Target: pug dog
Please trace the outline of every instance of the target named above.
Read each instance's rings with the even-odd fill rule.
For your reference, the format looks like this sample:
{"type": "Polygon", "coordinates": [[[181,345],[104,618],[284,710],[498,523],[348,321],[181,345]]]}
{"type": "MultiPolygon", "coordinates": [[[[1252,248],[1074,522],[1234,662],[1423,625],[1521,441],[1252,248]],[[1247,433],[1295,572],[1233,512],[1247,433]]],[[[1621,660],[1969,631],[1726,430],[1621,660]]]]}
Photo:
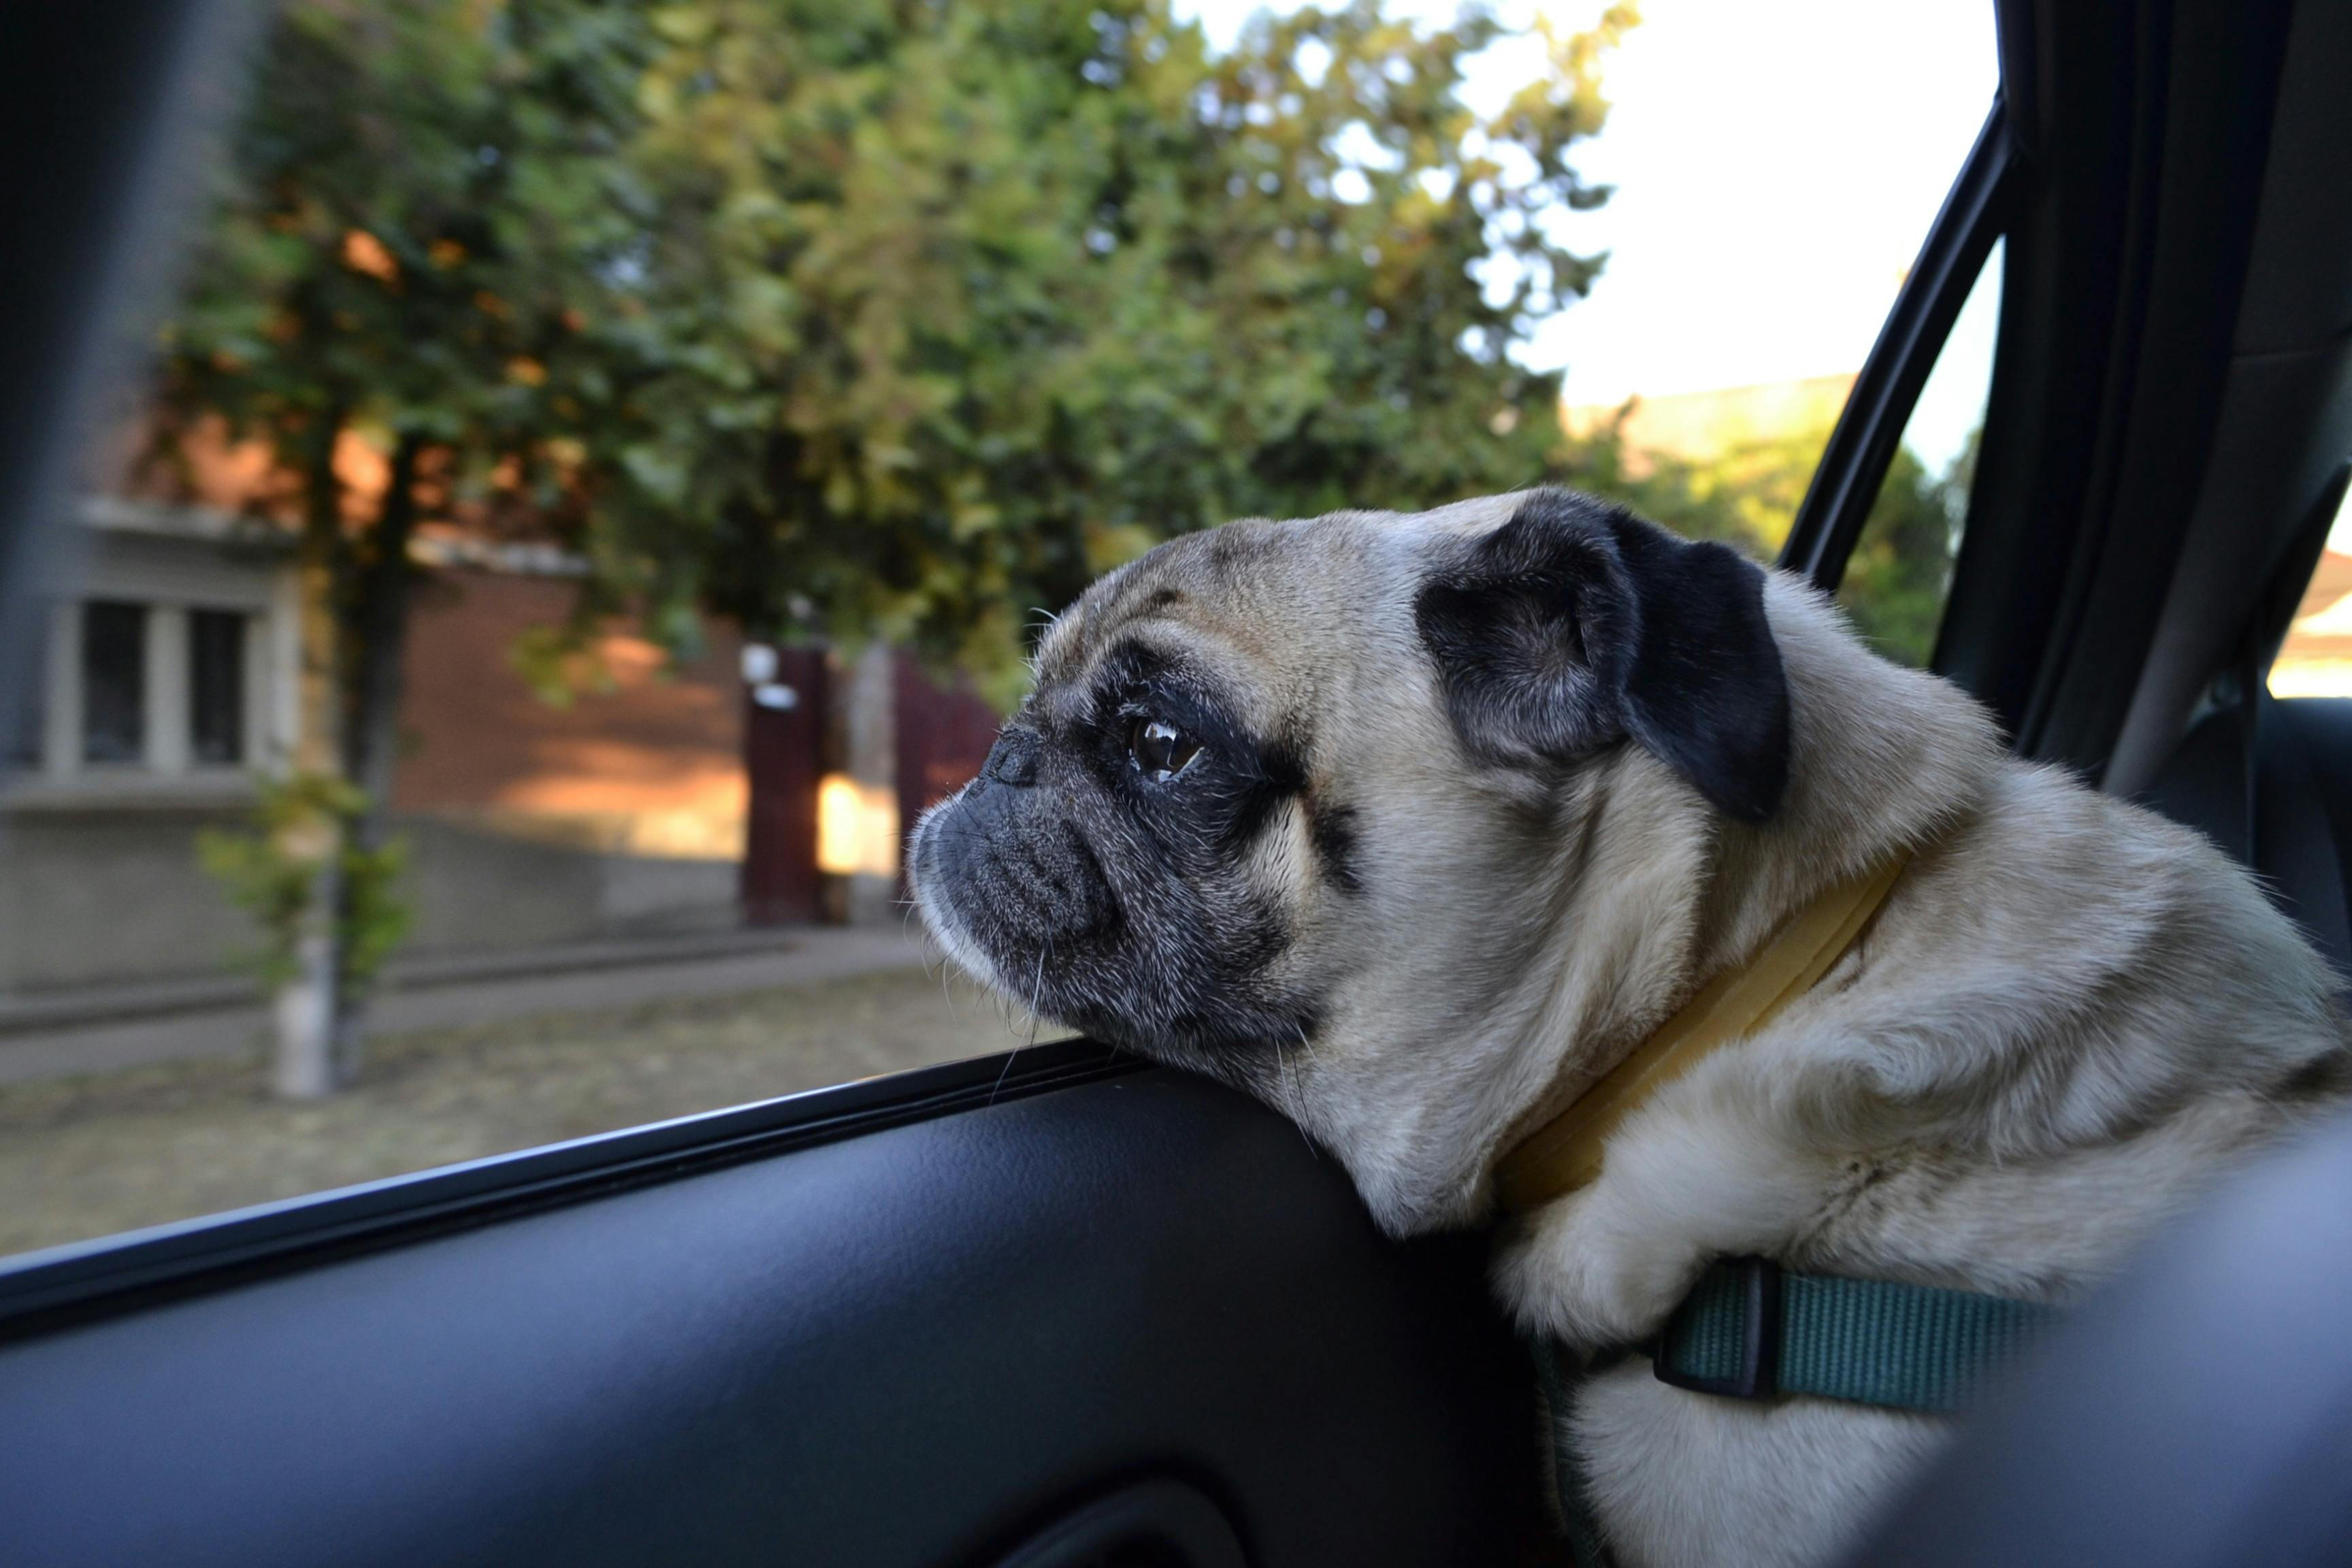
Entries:
{"type": "MultiPolygon", "coordinates": [[[[1906,852],[1909,861],[1863,933],[1813,987],[1749,1037],[1711,1053],[1615,1127],[1597,1179],[1510,1222],[1494,1278],[1522,1329],[1588,1355],[1652,1336],[1713,1259],[1755,1254],[1804,1270],[2067,1303],[2227,1170],[2344,1098],[2352,1075],[2329,969],[2245,873],[2199,835],[2006,752],[1987,712],[1951,684],[1871,653],[1829,601],[1802,582],[1574,493],[1541,489],[1423,512],[1241,521],[1167,543],[1095,583],[1041,641],[1033,693],[1005,727],[980,777],[922,817],[910,843],[910,880],[929,926],[955,963],[1034,1013],[1246,1090],[1292,1119],[1345,1166],[1381,1226],[1398,1237],[1489,1218],[1498,1161],[1634,1049],[1708,980],[1743,965],[1822,890],[1906,852]]],[[[1583,1377],[1564,1418],[1600,1534],[1623,1565],[1804,1563],[1832,1556],[1943,1436],[1944,1418],[1809,1397],[1751,1403],[1667,1385],[1636,1355],[1583,1377]]]]}

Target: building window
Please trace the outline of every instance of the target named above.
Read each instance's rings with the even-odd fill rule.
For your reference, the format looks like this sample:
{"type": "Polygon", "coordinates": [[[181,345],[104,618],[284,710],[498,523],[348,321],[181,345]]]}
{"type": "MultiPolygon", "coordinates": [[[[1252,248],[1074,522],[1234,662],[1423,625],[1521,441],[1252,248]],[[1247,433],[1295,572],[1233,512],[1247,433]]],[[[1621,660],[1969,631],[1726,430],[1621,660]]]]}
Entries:
{"type": "Polygon", "coordinates": [[[147,605],[91,600],[83,606],[81,642],[83,761],[93,763],[137,763],[144,759],[145,741],[147,605]]]}
{"type": "Polygon", "coordinates": [[[47,707],[47,661],[46,612],[25,616],[18,646],[6,666],[16,677],[7,712],[0,717],[6,726],[5,763],[14,770],[37,770],[43,764],[47,707]]]}
{"type": "Polygon", "coordinates": [[[125,770],[137,770],[162,779],[247,765],[254,761],[268,678],[257,662],[267,647],[267,616],[248,611],[96,598],[53,607],[44,635],[26,656],[0,667],[22,683],[0,705],[0,772],[43,774],[53,784],[64,784],[87,768],[110,774],[109,790],[127,785],[125,770]]]}
{"type": "Polygon", "coordinates": [[[200,764],[236,764],[244,761],[246,643],[247,616],[235,612],[196,610],[188,615],[189,642],[190,742],[192,760],[200,764]]]}

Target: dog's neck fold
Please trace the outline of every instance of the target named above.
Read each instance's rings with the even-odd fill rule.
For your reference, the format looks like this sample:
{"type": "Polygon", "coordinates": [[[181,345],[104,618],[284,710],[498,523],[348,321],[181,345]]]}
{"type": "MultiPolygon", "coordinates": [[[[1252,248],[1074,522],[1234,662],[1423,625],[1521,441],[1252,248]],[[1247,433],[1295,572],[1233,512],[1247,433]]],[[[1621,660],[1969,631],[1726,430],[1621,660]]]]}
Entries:
{"type": "Polygon", "coordinates": [[[1497,1163],[1495,1179],[1497,1205],[1507,1212],[1526,1212],[1590,1184],[1599,1176],[1608,1137],[1664,1086],[1685,1074],[1713,1051],[1736,1043],[1763,1026],[1806,993],[1850,952],[1910,863],[1908,849],[1899,851],[1865,874],[1826,889],[1798,912],[1754,959],[1714,976],[1659,1028],[1559,1112],[1514,1144],[1497,1163]]]}
{"type": "MultiPolygon", "coordinates": [[[[1457,834],[1457,877],[1499,911],[1482,923],[1460,902],[1461,923],[1404,934],[1295,1067],[1282,1103],[1344,1161],[1381,1227],[1397,1236],[1475,1222],[1491,1210],[1496,1162],[1633,1051],[1716,974],[1749,961],[1787,921],[1825,889],[1866,871],[1900,849],[1929,843],[1979,809],[2001,760],[1999,738],[1985,711],[1947,683],[1873,657],[1822,595],[1776,573],[1766,581],[1766,608],[1789,681],[1792,742],[1790,784],[1779,812],[1759,826],[1718,815],[1661,761],[1629,744],[1598,759],[1569,784],[1546,827],[1528,834],[1507,826],[1513,808],[1493,806],[1496,832],[1457,834]]],[[[1898,891],[1885,918],[1900,915],[1898,891]]]]}
{"type": "Polygon", "coordinates": [[[1750,960],[1797,911],[1827,889],[1942,836],[1979,807],[2002,755],[1998,734],[1984,710],[1946,683],[1871,656],[1825,599],[1803,584],[1774,573],[1767,582],[1766,605],[1790,683],[1793,747],[1790,787],[1780,812],[1754,827],[1720,817],[1639,752],[1622,753],[1593,773],[1585,795],[1564,811],[1549,920],[1512,961],[1517,977],[1447,1042],[1397,1043],[1395,1081],[1356,1103],[1347,1127],[1328,1129],[1330,1146],[1361,1152],[1349,1162],[1382,1226],[1398,1235],[1474,1220],[1491,1209],[1496,1162],[1630,1054],[1712,977],[1750,960]],[[1407,1064],[1442,1047],[1452,1068],[1443,1080],[1407,1064]]]}
{"type": "Polygon", "coordinates": [[[1752,828],[1712,816],[1687,827],[1706,845],[1690,872],[1675,921],[1662,922],[1654,938],[1675,973],[1674,983],[1647,988],[1647,1005],[1625,1010],[1600,996],[1555,1015],[1580,1022],[1528,1055],[1550,1062],[1540,1084],[1528,1088],[1486,1152],[1483,1173],[1612,1070],[1710,982],[1751,963],[1803,910],[1837,889],[1864,882],[1938,837],[1979,806],[2000,758],[1999,738],[1983,711],[1946,684],[1872,658],[1812,591],[1776,574],[1768,583],[1768,606],[1791,689],[1793,762],[1788,799],[1774,818],[1752,828]]]}

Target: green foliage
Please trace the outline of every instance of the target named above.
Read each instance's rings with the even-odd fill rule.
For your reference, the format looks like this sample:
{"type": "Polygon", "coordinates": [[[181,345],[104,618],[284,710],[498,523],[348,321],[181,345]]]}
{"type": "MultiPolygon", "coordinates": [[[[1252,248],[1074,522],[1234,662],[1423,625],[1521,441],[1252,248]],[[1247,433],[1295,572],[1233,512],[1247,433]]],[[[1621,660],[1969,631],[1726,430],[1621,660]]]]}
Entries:
{"type": "Polygon", "coordinates": [[[520,514],[537,520],[578,503],[576,445],[562,440],[567,407],[551,381],[583,357],[581,324],[606,298],[592,269],[635,234],[623,152],[648,29],[639,7],[567,1],[486,5],[470,0],[295,0],[278,8],[182,303],[165,331],[160,404],[166,455],[208,416],[268,444],[289,490],[316,484],[319,445],[344,427],[368,434],[387,452],[404,436],[429,444],[431,500],[488,523],[520,514]]]}
{"type": "Polygon", "coordinates": [[[362,994],[408,929],[411,912],[397,889],[407,862],[406,846],[396,838],[371,850],[359,847],[353,828],[367,805],[362,792],[338,778],[316,773],[295,773],[283,779],[257,779],[257,798],[249,826],[239,831],[209,830],[199,837],[201,864],[260,926],[264,942],[247,962],[266,985],[275,988],[296,976],[298,942],[320,890],[322,862],[331,854],[339,859],[337,942],[340,995],[362,994]]]}
{"type": "Polygon", "coordinates": [[[1616,500],[1688,538],[1722,540],[1763,563],[1774,559],[1782,544],[1830,432],[1825,427],[1792,429],[1769,437],[1739,442],[1701,461],[1661,452],[1630,451],[1614,430],[1590,447],[1574,482],[1587,490],[1616,500]]]}
{"type": "MultiPolygon", "coordinates": [[[[429,521],[551,532],[583,550],[594,571],[575,626],[625,603],[675,644],[711,608],[763,635],[888,636],[957,658],[1001,691],[1017,680],[1024,622],[1157,540],[1234,516],[1429,503],[1559,478],[1615,496],[1686,533],[1776,550],[1827,432],[1804,430],[1696,463],[1625,459],[1613,435],[1573,447],[1558,434],[1555,377],[1527,374],[1509,356],[1535,321],[1583,292],[1597,266],[1550,243],[1546,214],[1600,202],[1570,157],[1603,120],[1598,65],[1634,12],[1613,7],[1591,34],[1548,37],[1551,68],[1484,124],[1456,99],[1465,60],[1497,35],[1482,10],[1429,32],[1383,16],[1375,0],[1259,19],[1221,57],[1160,0],[290,0],[279,10],[219,206],[165,356],[167,436],[211,415],[269,441],[290,484],[315,482],[320,433],[345,427],[425,443],[417,468],[429,521]]],[[[1899,656],[1923,658],[1948,568],[1952,489],[1901,458],[1849,573],[1847,602],[1869,634],[1899,656]]],[[[517,664],[551,694],[580,684],[579,640],[550,628],[516,650],[517,664]]]]}
{"type": "Polygon", "coordinates": [[[1547,239],[1546,210],[1598,203],[1567,156],[1602,120],[1596,63],[1633,14],[1612,9],[1594,34],[1551,39],[1552,69],[1482,125],[1455,99],[1464,60],[1497,35],[1482,11],[1428,33],[1382,17],[1374,0],[1258,23],[1221,58],[1161,0],[291,0],[279,11],[218,216],[169,341],[164,406],[180,430],[210,414],[269,439],[294,477],[335,425],[425,441],[436,515],[556,530],[596,568],[581,616],[628,602],[674,637],[705,606],[763,633],[887,634],[1007,676],[1032,609],[1057,607],[1097,573],[1171,534],[1249,513],[1427,504],[1563,474],[1553,377],[1526,374],[1507,356],[1535,320],[1583,291],[1595,268],[1547,239]]]}
{"type": "MultiPolygon", "coordinates": [[[[604,298],[593,268],[634,234],[624,152],[650,29],[640,7],[562,1],[487,5],[471,0],[293,0],[277,9],[185,290],[164,332],[155,410],[159,457],[184,460],[217,428],[264,447],[276,485],[260,504],[302,525],[304,659],[332,697],[304,714],[306,765],[327,764],[387,795],[411,530],[415,521],[542,530],[580,510],[579,453],[551,369],[582,358],[583,311],[604,298]],[[371,505],[334,461],[341,438],[356,433],[388,458],[389,481],[371,505]]],[[[340,856],[336,954],[348,996],[362,988],[405,924],[394,888],[403,858],[396,845],[369,851],[384,803],[320,773],[265,785],[255,832],[208,837],[203,858],[266,932],[257,966],[274,983],[288,978],[297,934],[320,894],[321,858],[340,856]]]]}
{"type": "Polygon", "coordinates": [[[807,620],[842,636],[870,627],[1002,670],[1025,610],[1059,607],[1097,573],[1169,535],[1248,513],[1309,513],[1346,505],[1418,506],[1538,480],[1560,470],[1555,380],[1517,371],[1505,353],[1536,318],[1584,289],[1594,268],[1546,241],[1539,211],[1600,200],[1567,164],[1570,144],[1600,125],[1596,54],[1629,16],[1612,12],[1602,35],[1557,42],[1552,73],[1482,126],[1455,100],[1462,61],[1496,36],[1479,13],[1424,36],[1365,4],[1260,21],[1222,58],[1159,0],[971,0],[908,8],[871,0],[690,0],[659,14],[662,45],[643,84],[642,177],[658,213],[614,329],[652,372],[607,405],[620,430],[591,445],[613,459],[600,560],[635,564],[642,590],[702,593],[755,628],[807,620]]]}
{"type": "Polygon", "coordinates": [[[1847,565],[1837,596],[1860,631],[1884,655],[1914,667],[1926,668],[1931,657],[1949,588],[1973,471],[1975,436],[1943,476],[1930,474],[1907,447],[1899,448],[1847,565]]]}

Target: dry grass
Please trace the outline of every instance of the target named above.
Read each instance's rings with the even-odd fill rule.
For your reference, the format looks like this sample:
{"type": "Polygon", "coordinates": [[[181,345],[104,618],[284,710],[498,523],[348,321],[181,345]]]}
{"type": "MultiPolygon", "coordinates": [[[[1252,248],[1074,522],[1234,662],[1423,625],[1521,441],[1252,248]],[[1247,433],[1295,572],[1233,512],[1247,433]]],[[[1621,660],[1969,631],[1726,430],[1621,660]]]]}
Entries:
{"type": "Polygon", "coordinates": [[[1009,1047],[1029,1037],[978,991],[911,970],[746,994],[664,1001],[606,1013],[551,1016],[382,1038],[371,1044],[361,1084],[329,1102],[293,1105],[270,1098],[259,1060],[172,1063],[87,1078],[0,1087],[0,1254],[48,1246],[1009,1047]]]}

